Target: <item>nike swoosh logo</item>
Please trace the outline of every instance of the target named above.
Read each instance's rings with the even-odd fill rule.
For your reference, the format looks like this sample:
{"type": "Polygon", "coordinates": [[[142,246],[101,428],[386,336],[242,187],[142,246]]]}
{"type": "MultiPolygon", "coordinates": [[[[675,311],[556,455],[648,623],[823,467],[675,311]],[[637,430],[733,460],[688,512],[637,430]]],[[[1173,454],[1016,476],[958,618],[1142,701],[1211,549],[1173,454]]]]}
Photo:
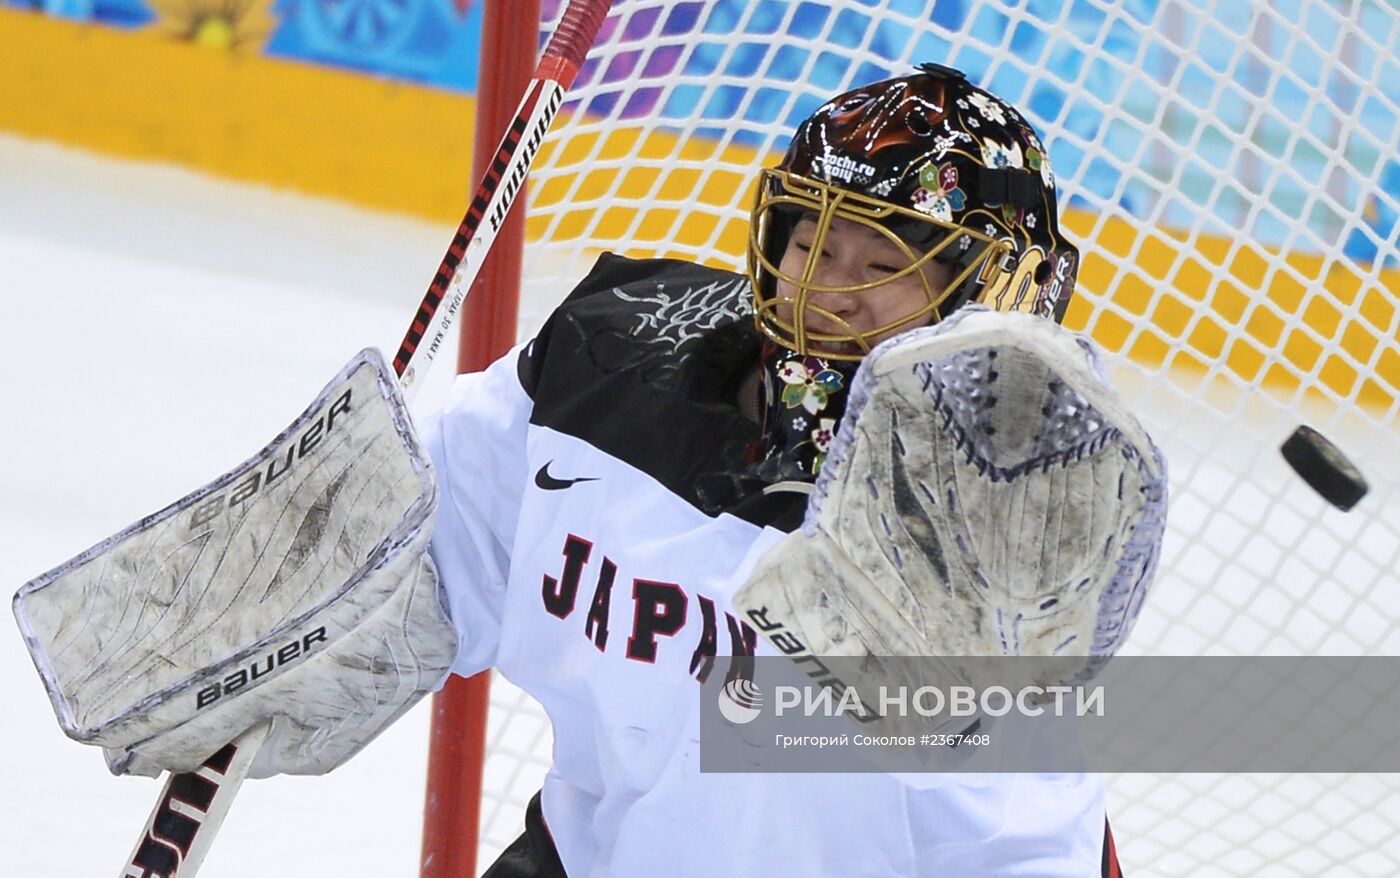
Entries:
{"type": "Polygon", "coordinates": [[[540,468],[535,475],[535,485],[544,490],[560,490],[568,488],[577,483],[597,480],[597,477],[584,477],[572,479],[559,479],[552,477],[547,470],[552,463],[552,460],[540,468]]]}

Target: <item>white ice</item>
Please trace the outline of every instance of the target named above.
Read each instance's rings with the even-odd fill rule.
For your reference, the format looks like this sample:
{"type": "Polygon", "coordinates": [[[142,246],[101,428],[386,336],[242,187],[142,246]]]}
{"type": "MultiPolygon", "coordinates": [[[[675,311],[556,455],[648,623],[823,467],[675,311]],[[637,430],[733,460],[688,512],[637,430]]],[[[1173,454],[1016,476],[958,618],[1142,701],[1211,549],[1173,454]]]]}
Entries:
{"type": "MultiPolygon", "coordinates": [[[[0,435],[0,577],[6,593],[247,457],[287,425],[351,356],[366,345],[393,352],[450,238],[451,229],[255,187],[233,185],[172,168],[106,160],[46,145],[0,136],[0,344],[7,370],[0,435]]],[[[424,703],[342,770],[321,778],[278,778],[246,784],[200,874],[209,877],[245,875],[416,875],[422,824],[428,710],[424,703]]],[[[64,738],[12,621],[0,626],[0,685],[5,704],[0,761],[0,873],[29,878],[116,875],[160,788],[152,779],[111,777],[98,751],[64,738]]],[[[447,351],[414,408],[430,407],[450,380],[455,349],[447,351]]]]}

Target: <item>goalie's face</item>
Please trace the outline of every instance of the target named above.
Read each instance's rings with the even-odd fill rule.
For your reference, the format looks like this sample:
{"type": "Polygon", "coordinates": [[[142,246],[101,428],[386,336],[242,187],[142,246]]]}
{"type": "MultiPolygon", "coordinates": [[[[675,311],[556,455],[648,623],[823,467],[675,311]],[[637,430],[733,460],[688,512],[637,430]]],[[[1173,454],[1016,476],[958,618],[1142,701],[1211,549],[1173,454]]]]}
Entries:
{"type": "Polygon", "coordinates": [[[842,359],[858,359],[883,340],[934,321],[937,306],[952,278],[954,270],[877,227],[834,216],[825,226],[816,214],[806,214],[795,227],[778,268],[773,315],[777,324],[791,328],[795,350],[842,359]]]}
{"type": "Polygon", "coordinates": [[[749,274],[755,288],[756,324],[771,340],[801,355],[856,362],[883,340],[931,322],[962,304],[967,285],[991,281],[1001,272],[999,260],[1009,248],[979,231],[943,222],[919,212],[780,170],[764,170],[750,228],[749,274]]]}
{"type": "Polygon", "coordinates": [[[1027,311],[1060,320],[1072,295],[1078,262],[1077,249],[1059,234],[1054,175],[1045,146],[1020,112],[953,69],[928,63],[917,73],[860,86],[832,98],[799,124],[780,163],[760,173],[750,224],[748,262],[758,328],[776,343],[805,357],[859,361],[880,340],[979,302],[1001,311],[1027,311]],[[866,242],[885,252],[873,271],[845,264],[837,245],[852,225],[864,227],[866,242]],[[828,237],[826,255],[798,261],[789,246],[802,218],[814,215],[813,239],[828,237]],[[912,291],[911,283],[923,289],[923,299],[911,302],[894,291],[912,291]],[[887,294],[903,311],[877,302],[887,294]]]}

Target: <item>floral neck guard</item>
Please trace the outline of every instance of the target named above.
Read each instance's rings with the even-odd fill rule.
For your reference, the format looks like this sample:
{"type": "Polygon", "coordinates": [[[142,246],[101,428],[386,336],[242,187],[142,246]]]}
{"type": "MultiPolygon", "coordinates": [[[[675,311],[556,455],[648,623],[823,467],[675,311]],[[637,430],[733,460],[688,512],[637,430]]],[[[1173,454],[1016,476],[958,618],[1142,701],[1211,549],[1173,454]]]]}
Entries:
{"type": "Polygon", "coordinates": [[[818,356],[804,355],[772,343],[766,343],[761,356],[763,387],[763,437],[756,473],[764,482],[811,481],[820,471],[846,405],[848,389],[859,363],[832,361],[818,356]]]}

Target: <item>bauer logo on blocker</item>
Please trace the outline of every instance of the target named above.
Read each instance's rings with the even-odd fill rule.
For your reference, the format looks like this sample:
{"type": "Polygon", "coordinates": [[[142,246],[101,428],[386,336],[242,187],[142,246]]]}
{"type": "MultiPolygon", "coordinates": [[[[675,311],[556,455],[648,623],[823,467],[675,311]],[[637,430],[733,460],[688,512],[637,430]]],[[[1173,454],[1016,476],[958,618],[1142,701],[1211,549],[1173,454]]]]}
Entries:
{"type": "Polygon", "coordinates": [[[748,724],[760,715],[763,701],[761,692],[753,681],[743,678],[737,678],[726,683],[721,689],[717,699],[720,712],[725,719],[734,724],[748,724]]]}

